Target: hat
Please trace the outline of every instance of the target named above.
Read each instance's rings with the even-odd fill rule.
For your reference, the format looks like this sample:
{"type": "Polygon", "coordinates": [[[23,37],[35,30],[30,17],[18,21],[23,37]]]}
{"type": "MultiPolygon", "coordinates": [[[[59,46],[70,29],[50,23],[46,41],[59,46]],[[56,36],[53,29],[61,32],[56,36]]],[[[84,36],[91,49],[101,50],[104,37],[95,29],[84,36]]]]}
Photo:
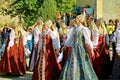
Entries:
{"type": "Polygon", "coordinates": [[[53,24],[51,20],[49,20],[44,23],[47,25],[50,29],[53,24]]]}

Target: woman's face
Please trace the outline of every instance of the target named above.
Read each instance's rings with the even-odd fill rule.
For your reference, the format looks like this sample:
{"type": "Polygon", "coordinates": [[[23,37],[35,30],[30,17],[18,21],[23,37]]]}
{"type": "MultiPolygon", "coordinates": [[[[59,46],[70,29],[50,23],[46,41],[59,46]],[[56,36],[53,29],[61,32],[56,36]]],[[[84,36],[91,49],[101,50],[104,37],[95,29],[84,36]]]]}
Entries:
{"type": "Polygon", "coordinates": [[[4,28],[4,32],[8,31],[7,30],[7,28],[4,28]]]}
{"type": "Polygon", "coordinates": [[[75,22],[78,26],[80,23],[79,24],[79,20],[76,16],[75,22]]]}
{"type": "Polygon", "coordinates": [[[99,27],[100,25],[100,23],[98,22],[96,22],[96,26],[99,27]]]}
{"type": "Polygon", "coordinates": [[[45,23],[43,26],[43,31],[48,29],[48,27],[45,23]]]}
{"type": "Polygon", "coordinates": [[[68,25],[71,27],[73,27],[73,24],[71,23],[68,25]]]}

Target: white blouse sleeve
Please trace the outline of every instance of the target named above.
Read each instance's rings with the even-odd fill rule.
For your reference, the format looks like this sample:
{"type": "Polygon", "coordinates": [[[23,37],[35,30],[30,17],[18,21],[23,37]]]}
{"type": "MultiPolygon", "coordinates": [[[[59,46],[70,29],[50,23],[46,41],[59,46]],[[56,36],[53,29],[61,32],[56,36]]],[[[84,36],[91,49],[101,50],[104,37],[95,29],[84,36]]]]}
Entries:
{"type": "Polygon", "coordinates": [[[40,34],[38,30],[37,29],[39,28],[35,28],[34,31],[34,44],[37,44],[39,40],[39,36],[40,34]]]}
{"type": "Polygon", "coordinates": [[[67,38],[65,44],[67,46],[71,46],[73,42],[74,38],[73,36],[74,30],[74,28],[72,28],[69,32],[67,36],[67,38]]]}
{"type": "Polygon", "coordinates": [[[120,30],[117,30],[116,33],[115,37],[116,35],[116,52],[119,53],[120,51],[120,30]]]}
{"type": "Polygon", "coordinates": [[[55,48],[56,49],[60,49],[60,42],[58,38],[58,36],[57,38],[55,32],[51,31],[50,32],[49,34],[52,40],[52,43],[55,48]]]}
{"type": "Polygon", "coordinates": [[[113,38],[111,40],[114,42],[116,42],[116,36],[117,38],[116,32],[116,30],[113,34],[113,38]]]}
{"type": "Polygon", "coordinates": [[[23,36],[23,45],[26,45],[27,43],[27,39],[28,33],[26,32],[23,36]]]}
{"type": "Polygon", "coordinates": [[[97,28],[93,30],[92,33],[92,38],[93,46],[96,47],[98,45],[99,33],[97,28]]]}
{"type": "Polygon", "coordinates": [[[60,38],[58,32],[56,34],[58,45],[59,49],[61,47],[60,44],[60,38]]]}
{"type": "Polygon", "coordinates": [[[85,39],[85,43],[87,43],[91,49],[93,49],[93,45],[91,40],[89,36],[90,36],[88,32],[87,28],[84,27],[82,32],[83,32],[84,37],[85,39]]]}
{"type": "Polygon", "coordinates": [[[11,30],[9,38],[10,38],[10,40],[8,44],[9,47],[12,47],[14,44],[15,34],[13,30],[11,30]]]}

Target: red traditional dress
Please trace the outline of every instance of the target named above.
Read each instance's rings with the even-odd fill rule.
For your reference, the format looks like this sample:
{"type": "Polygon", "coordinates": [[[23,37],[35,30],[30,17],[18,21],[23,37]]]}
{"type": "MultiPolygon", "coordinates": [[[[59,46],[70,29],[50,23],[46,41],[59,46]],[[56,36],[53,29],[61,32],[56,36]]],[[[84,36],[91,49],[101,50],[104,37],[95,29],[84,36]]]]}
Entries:
{"type": "Polygon", "coordinates": [[[109,76],[108,75],[107,73],[110,73],[108,72],[109,68],[109,58],[107,46],[106,41],[105,42],[106,38],[105,40],[106,34],[99,34],[98,44],[94,50],[95,55],[93,61],[93,67],[99,79],[104,79],[109,76]]]}
{"type": "Polygon", "coordinates": [[[57,62],[57,56],[54,50],[58,48],[57,44],[57,40],[54,40],[56,39],[52,37],[54,37],[54,33],[50,30],[49,30],[44,33],[43,34],[42,41],[41,50],[39,54],[40,55],[38,59],[37,63],[34,68],[33,77],[32,75],[32,80],[58,80],[60,74],[61,68],[60,64],[57,62]]]}
{"type": "MultiPolygon", "coordinates": [[[[63,52],[63,58],[61,64],[62,68],[63,67],[67,60],[72,47],[73,46],[70,46],[66,48],[63,52]]],[[[71,33],[72,28],[70,29],[69,30],[69,31],[67,35],[65,35],[66,37],[63,36],[62,43],[64,43],[64,44],[60,46],[63,47],[66,41],[70,35],[71,33]]]]}
{"type": "Polygon", "coordinates": [[[25,74],[26,72],[26,65],[25,54],[23,41],[24,39],[23,40],[23,36],[20,31],[19,36],[20,34],[19,39],[19,41],[17,42],[19,42],[17,47],[18,49],[18,57],[19,55],[18,61],[19,67],[22,73],[25,74]]]}
{"type": "MultiPolygon", "coordinates": [[[[26,68],[26,66],[23,70],[23,64],[24,66],[23,59],[25,59],[21,57],[24,57],[20,55],[24,55],[20,53],[22,52],[19,53],[18,48],[16,42],[15,34],[14,30],[11,30],[10,34],[8,38],[5,50],[4,54],[0,62],[0,73],[4,73],[5,74],[9,73],[13,75],[21,75],[25,74],[26,68]],[[10,48],[10,49],[8,52],[7,49],[9,46],[10,48]]],[[[21,47],[20,45],[19,47],[21,47]]]]}

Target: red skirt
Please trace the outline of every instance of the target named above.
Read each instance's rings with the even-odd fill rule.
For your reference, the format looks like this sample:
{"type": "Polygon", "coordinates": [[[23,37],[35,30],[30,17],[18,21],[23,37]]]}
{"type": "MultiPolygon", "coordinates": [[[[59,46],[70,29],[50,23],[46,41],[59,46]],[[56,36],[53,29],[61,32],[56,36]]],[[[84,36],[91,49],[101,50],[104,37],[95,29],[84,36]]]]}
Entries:
{"type": "Polygon", "coordinates": [[[66,62],[70,52],[72,47],[67,47],[65,51],[63,51],[63,59],[61,63],[62,67],[63,67],[66,62]]]}
{"type": "Polygon", "coordinates": [[[17,46],[15,43],[12,47],[11,46],[9,51],[7,51],[7,46],[6,48],[3,56],[2,57],[1,61],[0,62],[0,73],[4,73],[5,74],[9,73],[15,75],[22,75],[22,71],[21,73],[18,62],[18,57],[19,59],[17,46]]]}
{"type": "MultiPolygon", "coordinates": [[[[109,68],[109,61],[110,63],[108,52],[107,46],[106,43],[103,47],[103,36],[100,36],[99,39],[98,45],[96,49],[94,51],[95,55],[93,59],[93,67],[99,79],[103,79],[104,78],[104,74],[105,74],[107,69],[109,68]]],[[[106,76],[107,76],[107,75],[106,74],[106,76]]]]}
{"type": "Polygon", "coordinates": [[[5,50],[4,55],[3,55],[1,60],[0,63],[0,73],[6,74],[9,73],[13,75],[21,75],[25,74],[26,68],[25,62],[25,58],[23,56],[25,55],[23,53],[24,51],[24,49],[21,49],[22,47],[20,44],[18,49],[17,45],[15,40],[14,43],[14,44],[11,48],[10,46],[10,50],[8,52],[7,50],[9,39],[8,39],[5,50]],[[22,53],[21,51],[22,51],[23,51],[22,53]],[[23,66],[24,64],[24,68],[23,66]]]}
{"type": "Polygon", "coordinates": [[[19,39],[18,54],[19,58],[18,59],[18,64],[20,69],[23,75],[24,74],[26,73],[26,63],[24,50],[23,39],[21,36],[19,39]]]}

